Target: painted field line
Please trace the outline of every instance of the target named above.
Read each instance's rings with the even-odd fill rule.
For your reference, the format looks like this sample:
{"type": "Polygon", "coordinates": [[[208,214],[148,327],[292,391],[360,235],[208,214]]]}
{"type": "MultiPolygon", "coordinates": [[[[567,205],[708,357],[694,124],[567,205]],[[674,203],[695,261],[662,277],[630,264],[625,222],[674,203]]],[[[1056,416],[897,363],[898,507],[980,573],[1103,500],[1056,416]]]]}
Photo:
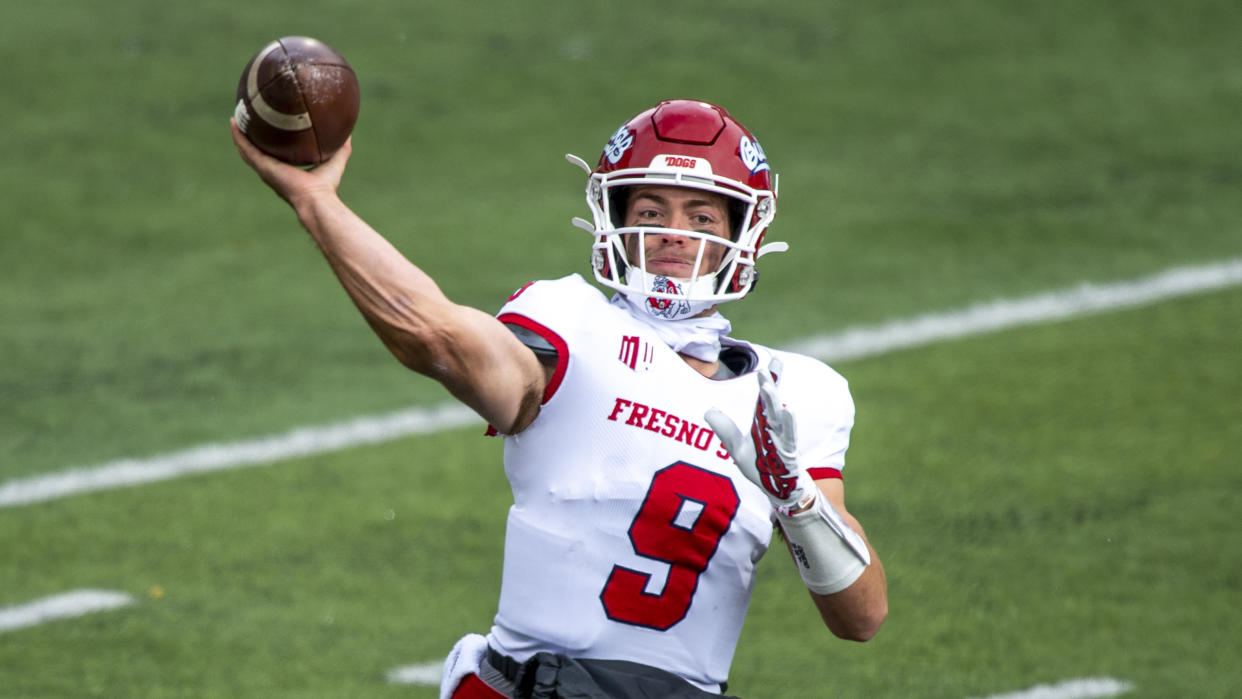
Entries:
{"type": "Polygon", "coordinates": [[[1133,688],[1131,684],[1112,678],[1102,677],[1068,680],[1053,684],[1035,686],[1028,689],[1002,694],[990,695],[984,699],[1092,699],[1115,696],[1129,692],[1133,688]]]}
{"type": "Polygon", "coordinates": [[[424,663],[404,666],[393,669],[386,674],[386,679],[393,684],[409,684],[425,686],[436,686],[440,685],[444,659],[424,663]]]}
{"type": "Polygon", "coordinates": [[[0,509],[54,499],[76,494],[166,480],[194,474],[268,464],[285,459],[318,454],[389,441],[406,436],[440,431],[482,421],[468,408],[456,402],[429,408],[415,408],[377,416],[365,416],[334,424],[296,428],[288,432],[244,441],[209,444],[142,459],[126,459],[44,475],[10,481],[0,485],[0,509]]]}
{"type": "Polygon", "coordinates": [[[1172,268],[1151,276],[1125,281],[1103,284],[1087,284],[1019,299],[1005,299],[972,305],[960,310],[927,314],[810,338],[790,345],[787,349],[818,357],[828,362],[872,356],[895,350],[1016,327],[1057,321],[1099,312],[1143,305],[1177,297],[1209,292],[1242,284],[1242,258],[1203,265],[1172,268]]]}
{"type": "Polygon", "coordinates": [[[89,589],[80,589],[43,598],[23,604],[0,608],[0,633],[33,626],[59,619],[70,618],[130,605],[136,600],[128,594],[114,591],[89,589]]]}
{"type": "MultiPolygon", "coordinates": [[[[297,428],[285,433],[236,442],[214,443],[140,459],[126,459],[0,483],[0,509],[51,500],[71,495],[166,480],[199,473],[269,464],[286,459],[318,454],[482,423],[471,410],[455,402],[437,406],[411,409],[375,416],[365,416],[338,423],[297,428]]],[[[865,357],[949,339],[1058,320],[1242,285],[1242,258],[1212,264],[1173,268],[1145,278],[1105,284],[1087,284],[1030,297],[977,304],[960,310],[928,314],[811,337],[785,347],[832,362],[865,357]]]]}

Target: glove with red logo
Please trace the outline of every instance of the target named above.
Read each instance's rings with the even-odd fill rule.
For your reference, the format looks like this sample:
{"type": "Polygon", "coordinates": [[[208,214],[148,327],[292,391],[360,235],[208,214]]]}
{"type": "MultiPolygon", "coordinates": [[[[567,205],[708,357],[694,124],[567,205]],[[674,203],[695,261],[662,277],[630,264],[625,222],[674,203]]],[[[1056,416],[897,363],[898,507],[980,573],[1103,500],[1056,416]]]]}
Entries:
{"type": "Polygon", "coordinates": [[[819,490],[809,475],[797,462],[797,438],[794,414],[780,401],[774,376],[780,377],[782,365],[779,359],[772,359],[767,371],[758,372],[759,392],[749,438],[745,437],[735,423],[723,412],[714,408],[706,412],[705,419],[715,432],[742,473],[765,492],[775,508],[804,582],[811,591],[821,594],[830,594],[841,590],[853,583],[870,563],[870,553],[864,540],[845,523],[827,498],[819,497],[819,490]]]}
{"type": "Polygon", "coordinates": [[[717,409],[708,410],[704,418],[716,433],[738,467],[747,478],[764,490],[776,509],[784,514],[806,508],[814,501],[818,492],[813,480],[797,463],[796,430],[794,416],[780,400],[772,374],[779,376],[782,369],[781,360],[773,359],[767,371],[758,372],[759,393],[749,437],[745,437],[729,417],[717,409]]]}

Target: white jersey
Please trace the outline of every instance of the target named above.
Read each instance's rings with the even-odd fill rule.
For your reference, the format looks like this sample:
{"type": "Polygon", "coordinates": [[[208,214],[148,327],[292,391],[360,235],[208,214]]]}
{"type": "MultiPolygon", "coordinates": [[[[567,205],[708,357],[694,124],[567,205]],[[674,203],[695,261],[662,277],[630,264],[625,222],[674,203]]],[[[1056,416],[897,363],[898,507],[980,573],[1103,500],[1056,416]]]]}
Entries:
{"type": "MultiPolygon", "coordinates": [[[[727,380],[709,380],[577,274],[557,280],[532,283],[513,296],[497,317],[537,333],[558,349],[558,363],[539,415],[522,433],[505,437],[505,468],[515,501],[508,515],[500,606],[487,641],[497,650],[520,661],[542,650],[576,657],[630,660],[670,671],[709,691],[718,691],[727,676],[752,591],[756,564],[772,540],[774,513],[767,496],[741,474],[702,415],[717,406],[745,430],[751,424],[759,391],[754,371],[727,380]]],[[[841,470],[853,420],[853,404],[844,379],[821,362],[808,357],[725,340],[753,352],[761,369],[778,355],[784,366],[779,382],[782,398],[797,416],[800,464],[841,470]]]]}

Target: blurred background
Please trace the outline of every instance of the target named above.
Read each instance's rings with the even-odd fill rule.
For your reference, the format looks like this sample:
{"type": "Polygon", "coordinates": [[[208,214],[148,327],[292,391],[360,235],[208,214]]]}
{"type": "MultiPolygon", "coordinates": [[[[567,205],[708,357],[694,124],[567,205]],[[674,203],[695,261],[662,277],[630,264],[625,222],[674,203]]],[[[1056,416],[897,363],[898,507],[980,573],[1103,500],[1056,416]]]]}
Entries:
{"type": "MultiPolygon", "coordinates": [[[[664,97],[698,98],[723,105],[756,134],[780,178],[780,212],[766,239],[788,241],[792,252],[763,258],[757,293],[725,308],[737,336],[776,345],[935,311],[1242,259],[1242,62],[1238,62],[1242,9],[1232,2],[786,2],[314,2],[53,2],[0,9],[0,261],[0,487],[34,477],[449,401],[444,389],[399,367],[367,328],[288,209],[239,160],[227,127],[243,65],[272,38],[313,35],[345,54],[359,76],[363,100],[342,198],[461,302],[492,312],[525,281],[588,272],[589,238],[568,223],[585,212],[582,174],[562,157],[571,152],[591,162],[620,123],[664,97]]],[[[828,638],[784,558],[768,556],[735,662],[731,691],[745,697],[969,697],[1085,677],[1117,677],[1134,697],[1229,696],[1236,686],[1242,532],[1236,523],[1242,438],[1242,291],[1235,287],[1136,308],[833,363],[850,380],[859,413],[849,460],[850,509],[864,523],[889,572],[891,617],[877,640],[857,646],[828,638]]],[[[22,696],[435,696],[434,689],[388,682],[392,668],[439,659],[464,632],[485,632],[494,612],[507,493],[497,441],[481,437],[482,424],[241,470],[0,508],[0,608],[79,588],[121,590],[139,601],[127,608],[0,633],[0,694],[22,696]]]]}

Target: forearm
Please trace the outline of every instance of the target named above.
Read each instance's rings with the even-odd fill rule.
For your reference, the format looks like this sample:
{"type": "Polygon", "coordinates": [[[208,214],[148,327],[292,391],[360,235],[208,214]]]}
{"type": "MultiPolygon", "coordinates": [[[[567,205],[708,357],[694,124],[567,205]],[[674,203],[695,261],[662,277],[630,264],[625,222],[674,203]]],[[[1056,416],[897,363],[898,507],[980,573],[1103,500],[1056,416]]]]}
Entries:
{"type": "Polygon", "coordinates": [[[849,640],[866,641],[875,635],[887,614],[886,580],[882,564],[858,520],[845,509],[843,482],[839,479],[816,480],[817,501],[809,510],[828,509],[789,515],[778,515],[792,554],[810,594],[823,620],[834,635],[849,640]],[[833,529],[846,528],[855,542],[849,545],[833,529]],[[867,554],[866,561],[860,561],[856,549],[864,549],[867,554]],[[835,528],[827,523],[835,518],[835,528]]]}
{"type": "Polygon", "coordinates": [[[437,318],[451,313],[451,305],[434,280],[406,258],[390,243],[351,210],[333,192],[319,192],[290,202],[304,228],[309,232],[347,293],[384,345],[407,367],[425,374],[433,374],[436,355],[441,351],[434,346],[439,333],[435,332],[437,318]]]}
{"type": "Polygon", "coordinates": [[[850,526],[862,536],[870,553],[870,562],[859,577],[848,587],[836,593],[826,595],[810,592],[811,596],[824,622],[833,634],[844,639],[860,641],[868,640],[875,635],[887,615],[887,594],[885,573],[879,556],[871,545],[857,520],[846,514],[842,516],[850,526]]]}
{"type": "Polygon", "coordinates": [[[451,302],[430,276],[421,270],[331,193],[322,193],[290,201],[299,219],[320,248],[339,281],[381,341],[406,367],[441,382],[450,393],[501,429],[514,433],[524,427],[536,415],[546,378],[535,356],[489,314],[451,302]]]}

